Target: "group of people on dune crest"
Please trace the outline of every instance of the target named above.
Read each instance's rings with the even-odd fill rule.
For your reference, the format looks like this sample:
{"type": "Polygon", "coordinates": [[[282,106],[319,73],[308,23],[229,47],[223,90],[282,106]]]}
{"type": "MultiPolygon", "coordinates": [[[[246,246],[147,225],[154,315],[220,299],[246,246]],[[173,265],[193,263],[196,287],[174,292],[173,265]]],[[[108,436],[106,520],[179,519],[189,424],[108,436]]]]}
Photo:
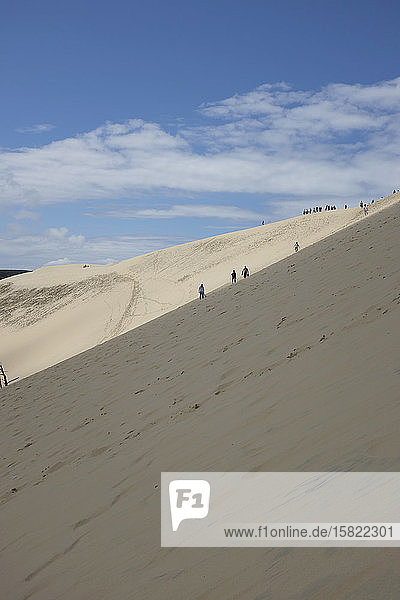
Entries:
{"type": "MultiPolygon", "coordinates": [[[[322,212],[322,207],[316,207],[312,209],[303,209],[303,215],[313,213],[322,212]]],[[[360,208],[362,208],[365,216],[369,215],[368,214],[368,203],[361,201],[360,204],[360,208]]],[[[201,283],[199,289],[200,300],[206,297],[204,285],[205,284],[201,283]]],[[[241,274],[245,280],[250,275],[248,267],[245,265],[241,273],[241,274]]],[[[237,283],[237,274],[234,268],[231,274],[231,280],[232,284],[237,283]]],[[[297,254],[300,248],[299,242],[297,240],[294,245],[294,250],[297,254]]],[[[336,206],[326,205],[324,209],[326,211],[332,210],[336,210],[336,206]]],[[[344,205],[344,208],[347,209],[349,205],[344,205]]],[[[371,204],[374,204],[375,200],[371,200],[371,204]]],[[[266,221],[262,221],[262,225],[264,225],[266,221]]],[[[393,195],[397,191],[393,190],[393,195]]]]}

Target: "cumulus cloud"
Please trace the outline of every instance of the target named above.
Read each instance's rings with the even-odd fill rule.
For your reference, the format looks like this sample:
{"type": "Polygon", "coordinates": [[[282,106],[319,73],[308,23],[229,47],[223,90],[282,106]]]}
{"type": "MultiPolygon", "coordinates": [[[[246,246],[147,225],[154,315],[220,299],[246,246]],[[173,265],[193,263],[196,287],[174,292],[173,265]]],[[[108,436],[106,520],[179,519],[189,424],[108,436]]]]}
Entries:
{"type": "Polygon", "coordinates": [[[281,82],[274,84],[265,84],[248,93],[240,94],[236,94],[229,98],[216,102],[203,103],[200,107],[200,112],[207,116],[228,118],[232,117],[236,118],[251,115],[269,115],[274,116],[282,114],[284,107],[300,103],[308,99],[309,93],[300,91],[292,91],[286,83],[281,82]]]}
{"type": "Polygon", "coordinates": [[[372,85],[348,84],[329,84],[317,91],[307,90],[294,90],[288,85],[283,83],[262,85],[254,90],[241,94],[236,94],[229,98],[220,101],[205,103],[199,109],[204,115],[221,118],[241,118],[245,116],[277,115],[284,116],[299,108],[322,105],[327,103],[336,107],[341,115],[365,109],[370,113],[382,110],[399,110],[400,77],[393,80],[380,82],[372,85]]]}
{"type": "Polygon", "coordinates": [[[55,128],[55,126],[51,124],[45,123],[43,124],[38,124],[26,127],[22,127],[15,130],[19,133],[26,133],[33,134],[46,132],[51,130],[55,128]]]}
{"type": "Polygon", "coordinates": [[[135,119],[122,123],[108,123],[92,131],[35,148],[26,147],[0,152],[0,203],[35,206],[47,204],[93,200],[105,201],[170,198],[173,205],[165,213],[150,205],[148,216],[166,218],[176,210],[176,197],[196,197],[207,194],[260,194],[300,201],[323,194],[345,200],[374,196],[399,185],[398,172],[400,129],[400,78],[371,85],[330,84],[318,90],[295,90],[285,83],[263,85],[255,90],[216,102],[205,103],[199,110],[204,115],[204,125],[197,127],[186,127],[182,121],[174,134],[157,124],[135,119]]]}
{"type": "Polygon", "coordinates": [[[59,227],[61,228],[48,228],[46,232],[48,237],[60,240],[61,239],[65,239],[68,231],[68,228],[64,227],[59,227]]]}
{"type": "MultiPolygon", "coordinates": [[[[155,236],[122,236],[89,238],[64,227],[53,227],[39,234],[26,234],[27,221],[37,219],[36,207],[45,205],[76,202],[87,206],[87,201],[93,201],[99,216],[118,219],[160,219],[189,218],[210,219],[202,222],[202,229],[222,223],[252,222],[290,216],[315,203],[358,204],[359,200],[379,197],[400,187],[399,163],[400,153],[400,78],[368,85],[332,83],[317,90],[294,89],[284,82],[262,85],[254,90],[202,105],[198,110],[204,121],[196,127],[186,125],[182,118],[174,128],[134,119],[121,123],[107,123],[91,131],[39,146],[0,150],[0,207],[14,207],[13,219],[0,239],[0,261],[11,268],[30,267],[59,260],[71,262],[100,262],[115,261],[188,240],[184,238],[155,236]],[[257,195],[257,204],[265,214],[261,214],[251,206],[251,195],[257,195]]],[[[49,123],[20,129],[25,133],[40,133],[54,128],[49,123]]]]}

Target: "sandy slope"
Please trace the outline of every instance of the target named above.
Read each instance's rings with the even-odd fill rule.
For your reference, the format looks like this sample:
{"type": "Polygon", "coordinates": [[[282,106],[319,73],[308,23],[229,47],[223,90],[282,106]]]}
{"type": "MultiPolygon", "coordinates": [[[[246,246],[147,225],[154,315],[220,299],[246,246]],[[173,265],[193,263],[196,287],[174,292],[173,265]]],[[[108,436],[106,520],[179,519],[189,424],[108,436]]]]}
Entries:
{"type": "Polygon", "coordinates": [[[159,549],[160,471],[335,470],[399,470],[400,308],[399,234],[400,212],[399,203],[273,265],[247,280],[215,291],[204,302],[195,301],[108,342],[2,390],[0,432],[2,454],[0,558],[4,599],[65,600],[233,600],[340,600],[400,598],[399,549],[159,549]]]}
{"type": "MultiPolygon", "coordinates": [[[[19,276],[0,284],[0,363],[4,364],[10,379],[24,377],[84,351],[180,306],[196,297],[199,284],[203,282],[208,292],[228,283],[232,267],[240,274],[245,263],[253,273],[291,254],[296,239],[303,248],[364,217],[361,209],[354,208],[301,216],[261,227],[239,231],[165,249],[109,266],[93,266],[84,270],[80,264],[44,268],[19,276]]],[[[371,214],[400,200],[400,193],[378,201],[371,208],[371,214]]]]}

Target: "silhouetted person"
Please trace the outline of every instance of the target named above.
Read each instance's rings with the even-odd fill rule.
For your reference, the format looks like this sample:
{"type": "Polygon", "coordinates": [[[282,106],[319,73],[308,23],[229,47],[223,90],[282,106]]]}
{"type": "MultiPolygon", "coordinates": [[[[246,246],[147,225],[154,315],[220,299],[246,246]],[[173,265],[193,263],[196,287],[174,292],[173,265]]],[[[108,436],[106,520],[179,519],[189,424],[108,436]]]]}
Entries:
{"type": "Polygon", "coordinates": [[[204,299],[205,295],[205,291],[203,283],[201,283],[199,287],[199,291],[200,299],[204,299]]]}
{"type": "Polygon", "coordinates": [[[244,265],[244,267],[242,271],[242,276],[245,278],[249,276],[249,270],[246,265],[245,267],[244,265]]]}
{"type": "Polygon", "coordinates": [[[300,246],[299,245],[299,244],[297,240],[294,246],[295,253],[296,252],[298,252],[300,246]]]}
{"type": "Polygon", "coordinates": [[[363,208],[363,203],[364,202],[360,201],[360,207],[363,208]]]}
{"type": "Polygon", "coordinates": [[[232,283],[236,283],[237,277],[236,272],[234,269],[231,274],[232,283]]]}

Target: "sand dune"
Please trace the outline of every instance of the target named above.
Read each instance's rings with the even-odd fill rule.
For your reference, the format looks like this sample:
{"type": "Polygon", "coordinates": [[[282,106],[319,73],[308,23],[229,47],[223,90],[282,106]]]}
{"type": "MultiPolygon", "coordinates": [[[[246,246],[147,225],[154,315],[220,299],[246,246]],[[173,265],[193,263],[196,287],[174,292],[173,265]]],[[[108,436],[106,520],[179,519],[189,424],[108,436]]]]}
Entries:
{"type": "MultiPolygon", "coordinates": [[[[304,248],[365,217],[359,207],[302,216],[260,227],[235,232],[172,247],[108,266],[91,265],[89,269],[83,269],[81,264],[46,267],[15,277],[0,284],[0,360],[5,366],[9,379],[22,378],[50,366],[134,328],[184,304],[196,297],[199,284],[204,282],[207,293],[227,283],[232,269],[236,268],[239,275],[245,263],[253,273],[291,254],[295,240],[304,248]]],[[[400,194],[394,194],[373,204],[370,210],[372,214],[398,201],[400,194]]]]}
{"type": "MultiPolygon", "coordinates": [[[[2,513],[0,554],[3,598],[50,600],[119,600],[127,598],[157,600],[262,600],[340,600],[400,598],[399,549],[160,549],[160,471],[337,470],[398,471],[400,467],[399,422],[400,417],[399,378],[400,290],[399,253],[400,208],[398,203],[272,265],[235,286],[218,289],[201,302],[197,300],[1,391],[2,513]]],[[[177,248],[159,253],[160,260],[172,256],[177,248]]],[[[154,261],[154,255],[134,260],[154,261]]],[[[177,271],[186,273],[183,259],[177,271]]],[[[304,223],[303,218],[285,223],[304,223]]]]}

